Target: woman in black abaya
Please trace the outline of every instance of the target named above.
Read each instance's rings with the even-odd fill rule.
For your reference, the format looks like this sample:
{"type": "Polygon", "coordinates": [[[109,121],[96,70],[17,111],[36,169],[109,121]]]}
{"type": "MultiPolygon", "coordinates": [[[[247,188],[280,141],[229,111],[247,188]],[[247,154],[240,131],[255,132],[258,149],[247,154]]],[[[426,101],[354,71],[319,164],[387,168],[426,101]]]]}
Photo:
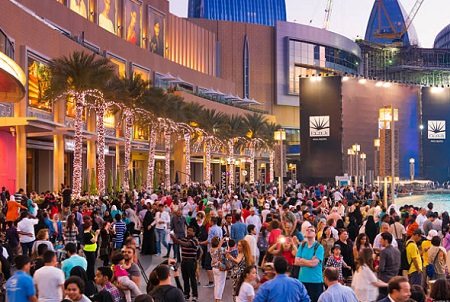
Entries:
{"type": "Polygon", "coordinates": [[[156,254],[156,245],[155,226],[156,222],[155,221],[153,211],[150,202],[147,206],[147,211],[144,218],[143,225],[143,238],[142,245],[141,254],[146,255],[152,255],[156,254]]]}

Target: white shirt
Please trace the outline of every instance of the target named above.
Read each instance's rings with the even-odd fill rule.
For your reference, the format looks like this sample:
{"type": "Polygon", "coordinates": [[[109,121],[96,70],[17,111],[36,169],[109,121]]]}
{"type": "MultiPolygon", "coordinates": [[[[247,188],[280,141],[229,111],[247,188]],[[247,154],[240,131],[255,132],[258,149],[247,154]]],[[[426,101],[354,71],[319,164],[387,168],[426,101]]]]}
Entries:
{"type": "MultiPolygon", "coordinates": [[[[374,240],[373,247],[375,249],[383,250],[384,248],[381,244],[381,233],[378,233],[374,240]]],[[[392,241],[391,245],[396,248],[398,248],[398,244],[396,240],[392,240],[392,241]]]]}
{"type": "Polygon", "coordinates": [[[35,240],[35,236],[34,225],[38,224],[38,219],[23,218],[17,225],[17,230],[20,232],[30,233],[31,235],[32,236],[24,235],[19,235],[19,239],[21,243],[27,243],[32,242],[35,240]]]}
{"type": "Polygon", "coordinates": [[[155,228],[160,229],[167,229],[167,225],[170,224],[170,217],[169,213],[163,210],[163,212],[157,212],[156,215],[156,223],[157,221],[155,228]],[[160,224],[161,221],[165,223],[160,224]]]}
{"type": "Polygon", "coordinates": [[[420,229],[423,231],[423,225],[424,223],[427,219],[425,215],[419,214],[416,219],[416,221],[418,224],[420,229]]]}
{"type": "Polygon", "coordinates": [[[340,191],[335,191],[333,194],[333,195],[335,202],[340,201],[343,199],[343,196],[340,191]]]}
{"type": "Polygon", "coordinates": [[[38,302],[59,302],[63,299],[62,290],[62,286],[65,280],[64,275],[61,269],[51,266],[44,266],[36,271],[33,277],[34,284],[36,285],[38,292],[38,302]]]}
{"type": "Polygon", "coordinates": [[[255,225],[255,230],[258,235],[261,228],[261,218],[257,215],[251,215],[246,218],[246,224],[249,225],[251,224],[255,225]]]}
{"type": "Polygon", "coordinates": [[[261,214],[263,223],[267,222],[266,221],[267,216],[271,211],[269,209],[265,209],[261,211],[261,214]]]}
{"type": "Polygon", "coordinates": [[[257,241],[254,235],[246,235],[243,239],[248,243],[250,248],[251,254],[251,255],[255,257],[255,259],[256,259],[259,253],[259,251],[257,247],[257,241]]]}
{"type": "Polygon", "coordinates": [[[239,295],[236,298],[236,302],[249,302],[248,298],[249,296],[254,297],[255,295],[254,289],[252,285],[250,283],[244,282],[243,282],[239,291],[239,295]]]}
{"type": "Polygon", "coordinates": [[[355,271],[352,282],[351,286],[360,302],[367,302],[376,301],[378,296],[379,292],[378,288],[371,283],[377,282],[377,278],[374,272],[373,273],[367,265],[363,265],[360,270],[355,271]]]}

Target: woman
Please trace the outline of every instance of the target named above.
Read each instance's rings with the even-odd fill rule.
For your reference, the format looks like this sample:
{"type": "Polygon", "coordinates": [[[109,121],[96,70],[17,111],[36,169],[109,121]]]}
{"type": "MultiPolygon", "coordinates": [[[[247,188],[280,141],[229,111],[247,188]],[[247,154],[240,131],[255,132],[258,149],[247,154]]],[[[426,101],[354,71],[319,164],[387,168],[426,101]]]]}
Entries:
{"type": "Polygon", "coordinates": [[[441,301],[449,301],[450,299],[450,285],[448,281],[444,279],[437,279],[431,287],[430,296],[427,302],[431,302],[436,301],[436,302],[441,301]]]}
{"type": "Polygon", "coordinates": [[[20,208],[21,209],[26,209],[28,208],[15,201],[15,197],[14,195],[10,195],[10,199],[7,203],[7,205],[6,222],[11,221],[16,221],[19,217],[20,208]]]}
{"type": "Polygon", "coordinates": [[[52,225],[53,232],[52,236],[50,236],[51,241],[55,243],[58,242],[63,241],[63,234],[62,227],[62,223],[59,219],[59,214],[54,214],[53,216],[53,220],[51,221],[52,225]]]}
{"type": "Polygon", "coordinates": [[[152,208],[150,203],[147,205],[148,209],[144,217],[143,224],[143,238],[141,254],[146,255],[155,255],[156,253],[156,241],[155,230],[154,230],[156,222],[154,218],[152,208]]]}
{"type": "Polygon", "coordinates": [[[378,233],[378,227],[374,220],[374,219],[373,215],[369,215],[367,218],[367,220],[365,226],[365,232],[364,232],[369,240],[370,243],[373,244],[375,238],[378,233]]]}
{"type": "Polygon", "coordinates": [[[321,237],[322,239],[324,228],[325,230],[326,224],[326,220],[324,219],[320,219],[320,220],[317,226],[317,240],[320,241],[321,237]]]}
{"type": "Polygon", "coordinates": [[[278,238],[282,233],[282,231],[280,228],[279,221],[277,220],[273,220],[270,224],[270,230],[271,228],[269,235],[269,241],[268,239],[269,246],[271,246],[277,242],[278,238]]]}
{"type": "Polygon", "coordinates": [[[358,259],[359,255],[359,254],[363,249],[368,248],[372,249],[372,247],[368,240],[368,238],[366,234],[362,233],[362,234],[357,235],[355,244],[353,247],[353,253],[354,259],[358,259]]]}
{"type": "Polygon", "coordinates": [[[109,265],[109,261],[110,253],[112,249],[112,237],[110,227],[111,229],[111,223],[107,221],[105,221],[100,231],[100,235],[101,241],[99,258],[103,261],[103,266],[107,266],[109,265]]]}
{"type": "Polygon", "coordinates": [[[222,245],[225,239],[224,238],[220,239],[217,236],[212,238],[211,243],[211,247],[210,251],[211,257],[211,264],[213,272],[214,280],[214,296],[215,302],[221,302],[226,281],[227,273],[227,269],[225,261],[225,255],[222,249],[222,245]]]}
{"type": "Polygon", "coordinates": [[[235,294],[236,296],[236,301],[239,302],[252,302],[254,298],[255,294],[255,292],[252,283],[256,281],[257,277],[257,272],[256,267],[252,265],[245,268],[238,282],[236,289],[237,290],[235,294]]]}
{"type": "Polygon", "coordinates": [[[67,220],[66,225],[63,232],[64,239],[64,243],[66,244],[70,242],[75,243],[73,244],[78,244],[78,239],[77,241],[78,233],[78,229],[75,223],[75,219],[73,214],[72,214],[68,216],[67,220]]]}
{"type": "Polygon", "coordinates": [[[70,274],[71,277],[74,276],[80,277],[83,281],[85,285],[85,291],[83,292],[87,297],[91,297],[95,294],[97,293],[97,288],[94,281],[90,280],[87,279],[87,274],[85,270],[81,267],[80,266],[76,266],[71,269],[70,274]]]}
{"type": "Polygon", "coordinates": [[[113,216],[111,216],[110,211],[106,210],[104,214],[103,219],[105,221],[107,221],[111,223],[114,221],[113,216]]]}
{"type": "Polygon", "coordinates": [[[97,241],[100,229],[95,232],[92,229],[92,221],[89,219],[86,220],[84,220],[83,229],[84,229],[83,234],[83,241],[84,245],[83,250],[85,257],[87,261],[87,274],[88,280],[94,280],[95,276],[95,263],[96,259],[97,241]]]}
{"type": "Polygon", "coordinates": [[[250,245],[244,240],[240,240],[237,246],[238,250],[238,254],[236,258],[229,253],[226,254],[226,258],[230,261],[235,264],[231,271],[231,276],[230,276],[233,281],[233,298],[236,291],[237,283],[239,279],[245,268],[245,267],[253,265],[254,258],[251,254],[250,245]]]}
{"type": "Polygon", "coordinates": [[[332,235],[332,230],[330,226],[326,226],[323,231],[322,236],[320,239],[320,243],[324,248],[324,261],[326,264],[326,260],[331,254],[331,250],[333,247],[336,241],[332,235]]]}
{"type": "Polygon", "coordinates": [[[49,250],[54,251],[53,245],[49,240],[49,236],[48,229],[41,229],[37,234],[36,238],[36,242],[35,240],[32,247],[32,255],[37,255],[37,249],[39,245],[43,244],[47,245],[48,249],[49,250]]]}
{"type": "Polygon", "coordinates": [[[442,244],[445,249],[447,254],[446,257],[446,264],[448,269],[450,269],[450,227],[448,228],[442,233],[445,234],[445,235],[442,241],[442,244]]]}
{"type": "Polygon", "coordinates": [[[91,302],[91,300],[82,293],[85,291],[85,285],[83,281],[80,277],[76,276],[72,276],[67,279],[64,283],[64,285],[65,299],[69,300],[73,302],[91,302]]]}
{"type": "Polygon", "coordinates": [[[272,254],[274,257],[277,256],[282,256],[287,260],[288,264],[288,271],[292,271],[292,267],[295,261],[295,257],[297,253],[297,248],[299,244],[297,237],[288,237],[280,236],[278,242],[270,247],[268,251],[268,253],[272,254]]]}
{"type": "Polygon", "coordinates": [[[358,259],[358,267],[353,276],[351,286],[360,302],[369,302],[376,301],[379,293],[378,287],[387,287],[387,284],[379,280],[374,272],[373,263],[373,253],[372,249],[368,248],[364,248],[359,254],[358,259]]]}
{"type": "Polygon", "coordinates": [[[427,254],[428,256],[428,263],[434,265],[434,276],[430,280],[442,279],[446,279],[445,269],[446,271],[446,252],[445,248],[440,246],[441,240],[439,236],[434,236],[431,240],[432,246],[428,250],[427,254]]]}

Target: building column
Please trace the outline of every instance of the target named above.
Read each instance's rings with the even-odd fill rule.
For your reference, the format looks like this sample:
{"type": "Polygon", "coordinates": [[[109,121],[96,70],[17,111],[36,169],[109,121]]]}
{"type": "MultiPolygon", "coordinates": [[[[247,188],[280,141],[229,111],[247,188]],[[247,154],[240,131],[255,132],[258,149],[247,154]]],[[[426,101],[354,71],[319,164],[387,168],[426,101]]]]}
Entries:
{"type": "MultiPolygon", "coordinates": [[[[96,172],[96,155],[97,151],[96,148],[96,143],[95,139],[91,137],[86,140],[87,144],[87,168],[89,171],[89,173],[91,173],[93,168],[96,172]]],[[[93,110],[92,112],[88,112],[87,117],[87,131],[90,132],[95,133],[96,129],[96,116],[93,110]]]]}
{"type": "MultiPolygon", "coordinates": [[[[53,191],[58,192],[60,189],[60,184],[64,183],[64,155],[65,151],[64,136],[62,133],[55,133],[53,136],[53,142],[54,146],[53,151],[53,171],[49,171],[53,174],[53,191]]],[[[54,103],[54,122],[62,124],[65,124],[66,103],[63,99],[54,103]]]]}
{"type": "Polygon", "coordinates": [[[26,160],[27,162],[26,133],[25,126],[16,126],[16,181],[16,185],[15,192],[20,188],[26,189],[26,173],[27,169],[26,160]]]}
{"type": "Polygon", "coordinates": [[[185,149],[184,140],[178,140],[174,145],[173,150],[174,170],[175,172],[173,178],[174,180],[175,178],[176,173],[178,173],[180,183],[183,184],[186,182],[185,166],[186,164],[185,149]]]}

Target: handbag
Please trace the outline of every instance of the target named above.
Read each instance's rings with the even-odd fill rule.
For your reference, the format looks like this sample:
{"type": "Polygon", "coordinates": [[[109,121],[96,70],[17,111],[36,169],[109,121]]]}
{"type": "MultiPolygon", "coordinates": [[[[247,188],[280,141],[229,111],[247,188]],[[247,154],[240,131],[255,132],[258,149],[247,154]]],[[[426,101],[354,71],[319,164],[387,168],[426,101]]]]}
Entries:
{"type": "Polygon", "coordinates": [[[435,266],[434,264],[440,252],[440,250],[439,249],[432,263],[428,264],[426,267],[426,275],[430,278],[432,278],[435,274],[436,273],[435,266]]]}

